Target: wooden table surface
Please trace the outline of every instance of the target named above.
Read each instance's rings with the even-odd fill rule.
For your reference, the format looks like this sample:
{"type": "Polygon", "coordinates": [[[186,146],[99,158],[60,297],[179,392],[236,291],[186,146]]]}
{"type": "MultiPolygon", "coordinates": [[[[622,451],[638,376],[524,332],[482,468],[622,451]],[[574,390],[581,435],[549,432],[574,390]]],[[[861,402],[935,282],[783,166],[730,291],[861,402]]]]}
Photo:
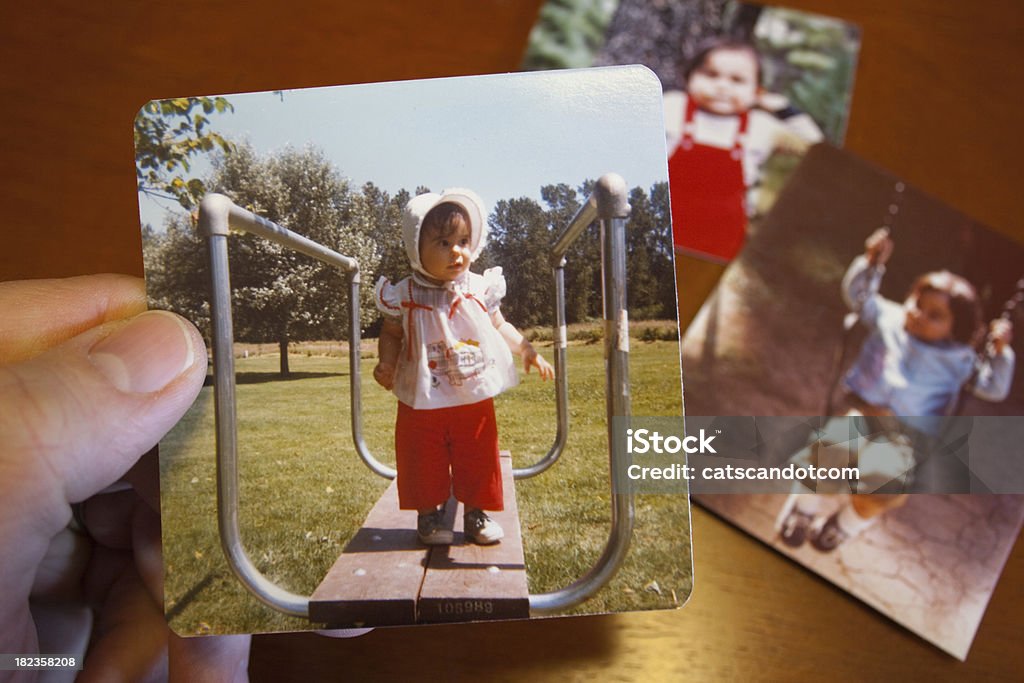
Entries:
{"type": "MultiPolygon", "coordinates": [[[[372,2],[248,3],[182,1],[174,3],[39,1],[6,6],[0,28],[3,137],[2,146],[0,280],[109,271],[142,274],[133,160],[131,122],[139,106],[153,98],[509,71],[516,69],[539,1],[462,0],[439,3],[372,2]]],[[[1024,606],[1024,549],[1018,546],[994,595],[967,663],[958,662],[698,507],[693,514],[695,589],[688,606],[675,612],[494,624],[381,630],[348,642],[305,635],[259,637],[253,647],[252,676],[257,680],[310,680],[309,672],[355,680],[389,677],[517,679],[525,675],[545,680],[599,677],[621,680],[732,679],[990,679],[1019,677],[1021,611],[1024,606]]],[[[1017,0],[788,0],[790,6],[838,16],[861,24],[864,36],[846,148],[886,168],[1003,233],[1024,241],[1018,163],[1024,155],[1020,133],[1023,5],[1017,0]]]]}

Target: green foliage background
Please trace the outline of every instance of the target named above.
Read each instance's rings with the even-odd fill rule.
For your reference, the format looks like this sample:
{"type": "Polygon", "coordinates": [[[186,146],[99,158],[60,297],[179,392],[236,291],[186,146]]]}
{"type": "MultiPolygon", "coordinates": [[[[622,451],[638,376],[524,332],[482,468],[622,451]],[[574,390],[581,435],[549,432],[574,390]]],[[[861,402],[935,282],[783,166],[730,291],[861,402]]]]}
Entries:
{"type": "Polygon", "coordinates": [[[233,106],[225,97],[189,97],[150,101],[137,114],[134,125],[138,192],[176,201],[186,209],[194,209],[207,190],[201,178],[189,177],[192,162],[197,157],[219,150],[226,153],[231,151],[231,143],[210,127],[211,116],[233,111],[233,106]]]}
{"type": "Polygon", "coordinates": [[[786,95],[796,107],[808,113],[820,126],[826,138],[835,144],[840,144],[844,137],[860,40],[860,32],[856,26],[829,18],[781,8],[764,8],[752,38],[762,58],[765,86],[768,90],[786,95]]]}
{"type": "Polygon", "coordinates": [[[592,65],[595,53],[603,45],[608,25],[618,5],[618,0],[548,0],[540,10],[537,22],[531,32],[522,67],[526,70],[536,70],[566,68],[584,68],[592,65]]]}

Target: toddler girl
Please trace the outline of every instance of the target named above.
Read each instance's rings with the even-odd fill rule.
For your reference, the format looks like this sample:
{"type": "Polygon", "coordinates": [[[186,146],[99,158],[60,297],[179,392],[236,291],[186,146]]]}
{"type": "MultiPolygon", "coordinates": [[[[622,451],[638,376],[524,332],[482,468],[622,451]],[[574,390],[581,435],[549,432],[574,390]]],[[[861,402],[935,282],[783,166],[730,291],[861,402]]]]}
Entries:
{"type": "MultiPolygon", "coordinates": [[[[989,355],[979,360],[975,348],[983,329],[975,288],[966,280],[947,271],[930,272],[918,277],[903,305],[880,297],[877,290],[894,246],[885,227],[873,232],[865,242],[865,255],[855,258],[842,282],[844,299],[871,331],[844,382],[852,408],[846,415],[863,416],[873,430],[884,434],[876,469],[863,457],[870,445],[861,452],[859,490],[882,490],[886,480],[899,488],[914,465],[914,444],[933,436],[965,384],[977,397],[990,401],[1002,401],[1010,391],[1015,359],[1010,345],[1012,327],[1008,320],[993,320],[989,327],[989,355]]],[[[783,542],[797,548],[808,535],[816,549],[827,552],[869,526],[882,513],[906,503],[906,493],[853,495],[849,502],[825,520],[815,516],[821,497],[792,494],[778,517],[778,529],[783,542]]],[[[826,424],[825,431],[848,432],[848,426],[842,420],[826,424]]],[[[802,452],[818,460],[823,446],[802,452]]],[[[841,434],[832,441],[845,442],[841,434]]]]}
{"type": "Polygon", "coordinates": [[[808,115],[776,116],[759,108],[765,95],[761,86],[761,67],[758,53],[751,43],[719,38],[703,44],[684,71],[686,92],[670,91],[664,94],[665,117],[674,239],[676,250],[697,253],[724,262],[732,260],[745,240],[747,217],[745,206],[747,189],[755,185],[762,165],[774,149],[785,146],[800,150],[824,137],[808,115]]]}
{"type": "Polygon", "coordinates": [[[452,495],[465,504],[464,531],[466,538],[480,544],[495,544],[503,535],[503,529],[483,511],[504,509],[493,397],[519,382],[511,354],[520,354],[527,372],[535,366],[543,380],[553,377],[553,369],[502,315],[499,304],[507,290],[500,266],[476,275],[468,269],[484,247],[486,236],[486,216],[481,199],[468,189],[449,189],[440,194],[425,193],[409,201],[403,213],[403,238],[413,274],[393,285],[382,277],[375,286],[375,300],[384,317],[379,342],[379,362],[374,371],[375,380],[399,399],[395,436],[397,477],[400,508],[418,510],[418,540],[427,545],[452,544],[453,532],[443,527],[441,505],[452,495]]]}

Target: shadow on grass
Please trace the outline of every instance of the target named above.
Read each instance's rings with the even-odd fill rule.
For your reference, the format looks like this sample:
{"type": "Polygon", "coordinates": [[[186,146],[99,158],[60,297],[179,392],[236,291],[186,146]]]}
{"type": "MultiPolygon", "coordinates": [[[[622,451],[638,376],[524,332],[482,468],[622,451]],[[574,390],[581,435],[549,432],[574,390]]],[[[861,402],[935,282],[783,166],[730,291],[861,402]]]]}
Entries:
{"type": "Polygon", "coordinates": [[[177,601],[173,607],[167,610],[165,616],[169,622],[183,612],[196,598],[202,591],[210,585],[214,577],[213,573],[208,573],[198,582],[194,585],[177,601]]]}
{"type": "MultiPolygon", "coordinates": [[[[293,372],[284,377],[279,372],[241,372],[236,374],[236,385],[291,381],[310,379],[320,379],[330,377],[336,377],[349,376],[348,372],[293,372]]],[[[207,375],[204,382],[204,386],[213,386],[213,375],[207,375]]]]}

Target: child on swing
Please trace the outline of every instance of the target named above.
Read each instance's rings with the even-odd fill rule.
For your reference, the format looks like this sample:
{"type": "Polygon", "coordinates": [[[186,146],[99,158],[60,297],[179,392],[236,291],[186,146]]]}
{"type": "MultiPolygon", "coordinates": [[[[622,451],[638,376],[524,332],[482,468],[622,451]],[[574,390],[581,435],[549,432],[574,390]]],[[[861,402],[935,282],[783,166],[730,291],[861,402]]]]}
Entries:
{"type": "Polygon", "coordinates": [[[675,246],[678,251],[693,252],[727,262],[734,258],[745,240],[747,220],[746,193],[757,183],[761,167],[775,149],[783,148],[801,152],[808,146],[823,139],[823,133],[809,116],[790,107],[783,96],[766,93],[761,85],[762,73],[760,58],[753,44],[735,39],[718,37],[702,44],[684,70],[685,92],[666,91],[664,103],[671,199],[675,246]]]}
{"type": "MultiPolygon", "coordinates": [[[[1008,320],[994,319],[988,328],[988,353],[980,360],[974,348],[983,332],[981,310],[974,287],[966,280],[947,271],[931,272],[917,277],[903,305],[878,295],[879,284],[895,244],[883,227],[867,237],[864,254],[853,261],[843,280],[844,299],[871,331],[845,380],[851,416],[861,416],[879,432],[887,432],[888,443],[877,471],[872,471],[861,458],[859,490],[880,488],[884,481],[899,485],[914,465],[913,448],[916,438],[931,436],[964,387],[983,400],[1000,401],[1007,397],[1013,377],[1015,358],[1011,348],[1012,326],[1008,320]]],[[[816,514],[823,496],[792,494],[778,517],[777,526],[782,542],[797,548],[808,536],[816,549],[827,553],[870,526],[882,513],[905,504],[907,493],[868,493],[850,495],[850,501],[825,520],[816,514]]],[[[836,423],[839,432],[844,425],[836,423]]]]}
{"type": "Polygon", "coordinates": [[[499,305],[507,289],[501,267],[488,269],[481,275],[468,270],[485,245],[487,217],[480,197],[466,189],[449,189],[439,194],[425,193],[411,199],[403,211],[403,240],[413,273],[394,285],[382,277],[375,286],[375,301],[384,318],[379,340],[379,361],[373,372],[376,381],[399,399],[395,436],[397,479],[400,508],[418,511],[417,534],[424,545],[450,545],[454,539],[453,532],[443,526],[443,505],[451,495],[465,504],[464,533],[467,539],[483,546],[499,542],[504,530],[484,512],[504,509],[493,397],[519,382],[512,354],[519,354],[527,373],[534,366],[544,381],[554,376],[553,368],[503,316],[499,305]]]}

